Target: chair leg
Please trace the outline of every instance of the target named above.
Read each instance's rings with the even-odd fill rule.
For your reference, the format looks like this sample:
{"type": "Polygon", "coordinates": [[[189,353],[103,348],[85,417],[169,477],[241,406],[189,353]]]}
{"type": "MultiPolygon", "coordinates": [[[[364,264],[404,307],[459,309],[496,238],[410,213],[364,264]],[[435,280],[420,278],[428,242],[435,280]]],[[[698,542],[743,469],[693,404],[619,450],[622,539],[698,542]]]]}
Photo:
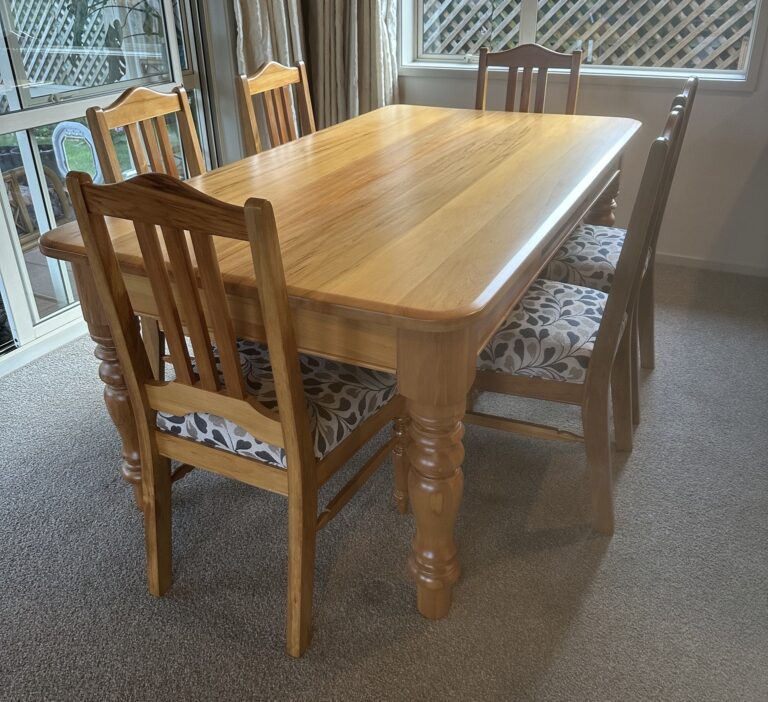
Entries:
{"type": "Polygon", "coordinates": [[[171,464],[169,459],[155,454],[149,461],[142,464],[142,486],[143,490],[145,541],[146,550],[148,582],[150,593],[156,596],[162,596],[172,584],[171,492],[171,464]]]}
{"type": "Polygon", "coordinates": [[[303,494],[298,491],[293,495],[289,493],[288,596],[287,619],[287,652],[292,656],[301,657],[311,641],[313,584],[314,579],[317,512],[317,495],[313,485],[311,495],[309,489],[303,494]]]}
{"type": "Polygon", "coordinates": [[[592,508],[592,523],[594,531],[610,536],[614,529],[614,518],[612,492],[612,482],[607,390],[598,397],[592,397],[583,408],[584,438],[589,472],[592,508]]]}
{"type": "Polygon", "coordinates": [[[392,457],[394,469],[394,498],[398,511],[402,514],[406,514],[408,510],[408,476],[410,467],[406,453],[406,444],[409,419],[406,417],[398,417],[394,420],[393,427],[393,431],[396,441],[392,450],[392,457]]]}
{"type": "Polygon", "coordinates": [[[640,398],[639,375],[640,362],[639,357],[639,338],[638,317],[637,310],[634,310],[630,324],[631,326],[631,339],[630,354],[632,393],[632,421],[635,426],[640,425],[640,398]]]}
{"type": "Polygon", "coordinates": [[[633,371],[631,359],[632,330],[631,322],[627,326],[620,343],[611,374],[614,426],[616,445],[619,451],[631,451],[633,446],[632,396],[633,384],[633,371]]]}
{"type": "Polygon", "coordinates": [[[641,367],[652,370],[655,366],[655,328],[654,305],[654,268],[652,263],[646,272],[641,285],[638,304],[638,317],[641,367]]]}

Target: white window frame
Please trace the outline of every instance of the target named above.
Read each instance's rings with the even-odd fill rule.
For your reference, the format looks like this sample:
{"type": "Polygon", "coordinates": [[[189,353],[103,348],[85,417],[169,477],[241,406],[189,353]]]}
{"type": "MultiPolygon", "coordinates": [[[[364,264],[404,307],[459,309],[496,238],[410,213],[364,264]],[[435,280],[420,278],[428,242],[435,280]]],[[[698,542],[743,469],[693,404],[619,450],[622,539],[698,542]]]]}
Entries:
{"type": "MultiPolygon", "coordinates": [[[[65,341],[73,334],[82,333],[85,329],[79,302],[74,302],[41,320],[37,312],[20,242],[15,233],[15,225],[7,219],[10,210],[7,202],[0,210],[0,292],[15,337],[20,347],[0,356],[0,376],[19,365],[21,359],[29,360],[55,346],[54,336],[65,341]],[[52,342],[45,342],[49,336],[52,342]]],[[[129,85],[120,83],[117,90],[95,94],[84,91],[82,99],[46,104],[0,115],[0,134],[26,132],[38,127],[75,118],[82,118],[89,107],[109,104],[118,98],[129,85]]],[[[162,92],[171,92],[176,85],[183,84],[187,90],[196,90],[199,101],[197,106],[204,116],[208,133],[201,130],[200,139],[214,166],[215,158],[208,147],[210,126],[204,107],[204,89],[205,79],[198,61],[196,48],[188,44],[190,66],[187,71],[182,71],[175,25],[172,0],[164,0],[166,36],[170,61],[170,82],[151,84],[152,89],[162,92]]],[[[63,292],[71,292],[68,276],[64,270],[65,262],[49,260],[49,265],[55,269],[62,268],[63,292]]],[[[187,33],[196,15],[198,3],[192,0],[193,17],[189,17],[182,10],[182,22],[187,33]]],[[[30,157],[39,161],[39,154],[32,143],[30,157]]],[[[48,217],[38,218],[39,226],[47,228],[48,217]]],[[[40,187],[43,197],[47,199],[47,188],[44,183],[40,187]]],[[[4,197],[4,189],[0,187],[0,198],[4,197]]]]}
{"type": "MultiPolygon", "coordinates": [[[[678,83],[693,74],[702,80],[702,88],[729,91],[755,91],[768,32],[768,0],[757,0],[755,25],[750,44],[746,66],[743,71],[727,71],[633,67],[613,67],[584,64],[581,70],[581,82],[632,86],[667,87],[671,82],[678,83]]],[[[477,57],[463,59],[451,56],[420,58],[421,1],[415,0],[400,0],[399,46],[400,54],[400,75],[407,77],[438,77],[455,78],[476,73],[477,57]]],[[[537,4],[536,0],[522,0],[520,27],[520,44],[535,41],[537,4]]],[[[568,71],[554,70],[549,72],[555,81],[566,80],[565,75],[568,71]]],[[[504,73],[499,69],[490,68],[491,79],[504,73]]]]}

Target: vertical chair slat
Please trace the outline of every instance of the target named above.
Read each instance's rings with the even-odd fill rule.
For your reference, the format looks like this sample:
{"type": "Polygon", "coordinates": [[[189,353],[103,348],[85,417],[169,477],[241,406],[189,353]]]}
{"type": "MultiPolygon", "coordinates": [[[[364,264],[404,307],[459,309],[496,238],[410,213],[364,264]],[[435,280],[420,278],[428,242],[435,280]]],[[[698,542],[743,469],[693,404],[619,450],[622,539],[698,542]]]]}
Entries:
{"type": "Polygon", "coordinates": [[[174,177],[179,177],[179,173],[177,167],[169,134],[164,116],[156,118],[155,123],[156,132],[165,173],[174,177]]]}
{"type": "Polygon", "coordinates": [[[514,68],[509,71],[507,83],[507,87],[505,107],[506,111],[514,111],[515,105],[517,86],[518,68],[514,68]]]}
{"type": "MultiPolygon", "coordinates": [[[[128,143],[133,162],[137,172],[141,174],[148,173],[150,169],[143,143],[138,127],[136,123],[129,123],[124,126],[124,129],[128,143]]],[[[121,181],[122,176],[118,177],[121,181]]]]}
{"type": "Polygon", "coordinates": [[[149,164],[153,172],[164,172],[163,162],[158,144],[154,121],[151,117],[150,119],[141,120],[139,124],[145,148],[149,158],[149,164]]]}
{"type": "Polygon", "coordinates": [[[280,98],[282,105],[282,109],[284,117],[284,122],[287,129],[287,140],[291,141],[297,139],[297,134],[295,121],[293,117],[293,109],[290,89],[286,86],[279,89],[280,98]]]}
{"type": "Polygon", "coordinates": [[[163,326],[169,348],[172,363],[179,381],[189,385],[193,384],[194,376],[181,322],[174,300],[173,292],[165,265],[164,258],[155,227],[139,222],[134,222],[134,227],[145,263],[147,275],[157,303],[159,316],[163,326]]]}
{"type": "Polygon", "coordinates": [[[204,233],[192,231],[190,234],[210,320],[219,356],[226,393],[235,398],[242,399],[246,397],[246,388],[242,372],[234,327],[226,299],[226,294],[221,275],[214,243],[212,237],[204,233]]]}
{"type": "Polygon", "coordinates": [[[477,82],[475,108],[479,110],[485,109],[487,97],[487,78],[488,56],[488,49],[485,47],[481,47],[479,55],[478,78],[477,82]]]}
{"type": "Polygon", "coordinates": [[[523,77],[521,91],[519,111],[522,112],[529,112],[531,88],[532,86],[532,78],[533,70],[530,66],[523,69],[523,77]]]}
{"type": "Polygon", "coordinates": [[[536,88],[534,110],[535,113],[544,113],[544,108],[546,95],[548,68],[540,68],[537,74],[536,83],[536,88]]]}
{"type": "Polygon", "coordinates": [[[195,363],[203,388],[212,391],[218,391],[220,385],[201,299],[184,231],[163,227],[162,232],[178,292],[178,301],[184,316],[185,325],[192,344],[195,357],[195,363]]]}
{"type": "Polygon", "coordinates": [[[278,134],[278,144],[283,144],[287,142],[288,133],[287,129],[285,112],[283,108],[282,102],[279,90],[272,90],[270,94],[276,117],[276,127],[278,134]]]}
{"type": "Polygon", "coordinates": [[[277,116],[272,92],[270,91],[263,94],[263,102],[265,110],[267,127],[271,145],[274,146],[281,144],[278,128],[277,116]]]}

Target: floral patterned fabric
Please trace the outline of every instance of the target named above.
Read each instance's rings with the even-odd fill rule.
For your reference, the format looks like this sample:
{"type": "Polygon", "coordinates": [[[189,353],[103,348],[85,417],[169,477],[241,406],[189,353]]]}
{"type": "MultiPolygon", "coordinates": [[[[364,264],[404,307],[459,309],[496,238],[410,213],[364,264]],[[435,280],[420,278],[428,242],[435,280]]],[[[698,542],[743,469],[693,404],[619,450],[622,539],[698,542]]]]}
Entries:
{"type": "Polygon", "coordinates": [[[584,381],[608,295],[603,292],[586,287],[537,279],[503,325],[480,354],[477,367],[481,370],[579,383],[584,381]]]}
{"type": "MultiPolygon", "coordinates": [[[[321,459],[337,446],[359,425],[389,402],[396,395],[396,377],[389,374],[307,355],[299,355],[316,458],[321,459]]],[[[283,469],[287,466],[285,450],[260,441],[243,429],[227,419],[209,413],[192,413],[181,417],[158,412],[157,425],[159,429],[243,456],[257,459],[283,469]]],[[[267,348],[263,345],[244,340],[238,340],[238,350],[248,392],[269,409],[277,409],[277,402],[273,376],[267,348]]]]}
{"type": "Polygon", "coordinates": [[[550,280],[584,286],[609,293],[626,234],[626,229],[591,225],[580,225],[568,238],[543,271],[541,277],[550,280]]]}

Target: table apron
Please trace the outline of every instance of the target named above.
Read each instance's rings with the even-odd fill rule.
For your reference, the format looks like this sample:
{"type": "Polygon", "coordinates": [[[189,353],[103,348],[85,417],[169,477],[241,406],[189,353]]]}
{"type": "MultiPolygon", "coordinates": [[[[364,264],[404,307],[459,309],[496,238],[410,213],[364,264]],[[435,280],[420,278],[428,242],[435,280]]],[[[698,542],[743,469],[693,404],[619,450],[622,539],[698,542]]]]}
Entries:
{"type": "MultiPolygon", "coordinates": [[[[397,320],[382,316],[378,318],[342,314],[330,305],[326,311],[295,304],[292,309],[298,345],[301,352],[395,373],[397,368],[398,329],[405,327],[413,328],[413,320],[397,320]]],[[[541,272],[563,242],[600,198],[617,173],[613,166],[606,171],[552,234],[521,266],[505,291],[478,317],[468,320],[479,352],[541,272]]],[[[252,296],[228,294],[228,301],[237,336],[255,341],[266,341],[258,298],[255,289],[252,296]]],[[[135,312],[139,315],[158,318],[158,311],[148,278],[141,274],[124,273],[126,285],[135,312]]],[[[427,325],[429,335],[437,331],[438,325],[427,325]]],[[[204,293],[200,290],[202,302],[206,305],[204,293]]]]}
{"type": "MultiPolygon", "coordinates": [[[[397,327],[385,321],[352,318],[340,315],[332,309],[326,312],[299,306],[292,309],[298,347],[301,352],[389,372],[396,372],[397,327]]],[[[238,337],[261,342],[266,341],[259,301],[256,296],[245,296],[228,295],[228,303],[238,337]]],[[[143,275],[125,274],[124,278],[134,311],[139,315],[158,318],[158,312],[155,299],[151,292],[149,280],[143,275]]],[[[205,294],[200,290],[202,305],[206,307],[205,294]]],[[[181,323],[186,325],[182,315],[181,323]]]]}

